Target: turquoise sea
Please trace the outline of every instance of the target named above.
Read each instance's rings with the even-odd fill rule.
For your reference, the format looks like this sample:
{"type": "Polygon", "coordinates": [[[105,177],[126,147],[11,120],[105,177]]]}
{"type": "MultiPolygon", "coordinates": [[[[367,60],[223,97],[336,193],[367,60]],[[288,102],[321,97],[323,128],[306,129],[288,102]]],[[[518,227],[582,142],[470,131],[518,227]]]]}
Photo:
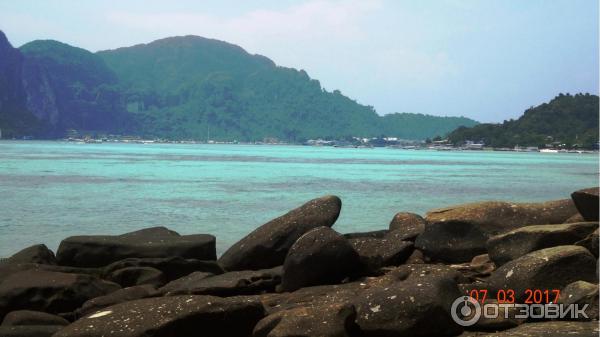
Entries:
{"type": "Polygon", "coordinates": [[[219,253],[259,225],[313,198],[326,194],[337,194],[343,201],[342,213],[334,228],[341,232],[366,231],[386,228],[397,211],[425,212],[430,209],[464,202],[488,200],[536,201],[569,197],[573,190],[598,185],[598,154],[570,154],[461,151],[447,152],[382,148],[366,149],[291,146],[168,144],[81,144],[61,142],[1,141],[0,146],[0,256],[7,256],[31,244],[44,243],[55,250],[63,237],[86,234],[118,234],[146,227],[164,225],[183,234],[208,233],[216,236],[219,253]]]}

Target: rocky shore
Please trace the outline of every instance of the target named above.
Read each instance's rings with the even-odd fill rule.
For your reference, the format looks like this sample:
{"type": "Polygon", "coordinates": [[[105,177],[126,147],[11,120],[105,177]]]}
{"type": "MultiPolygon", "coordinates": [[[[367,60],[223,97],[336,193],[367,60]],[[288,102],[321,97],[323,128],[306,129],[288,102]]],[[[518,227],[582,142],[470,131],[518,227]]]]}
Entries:
{"type": "Polygon", "coordinates": [[[599,188],[591,188],[574,192],[569,199],[537,203],[487,202],[460,205],[430,211],[424,216],[406,212],[399,212],[385,229],[371,232],[341,234],[332,229],[342,209],[342,202],[337,196],[326,196],[313,200],[259,227],[235,244],[217,260],[214,236],[208,234],[182,235],[161,226],[115,236],[102,235],[69,237],[63,240],[55,254],[42,244],[26,248],[0,263],[0,337],[160,337],[217,336],[231,337],[488,336],[598,336],[598,220],[599,188]],[[584,315],[517,317],[512,306],[498,306],[506,315],[473,318],[473,311],[456,311],[455,304],[469,297],[473,307],[504,304],[553,304],[585,306],[584,315]]]}

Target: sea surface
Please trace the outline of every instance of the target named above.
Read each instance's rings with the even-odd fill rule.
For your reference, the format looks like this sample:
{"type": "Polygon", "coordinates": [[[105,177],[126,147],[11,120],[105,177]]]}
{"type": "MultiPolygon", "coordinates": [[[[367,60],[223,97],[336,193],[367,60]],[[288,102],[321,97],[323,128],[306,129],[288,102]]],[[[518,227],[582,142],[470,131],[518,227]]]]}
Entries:
{"type": "Polygon", "coordinates": [[[488,200],[533,201],[567,198],[574,190],[598,185],[598,154],[526,153],[504,152],[403,150],[384,148],[365,149],[297,146],[162,144],[122,144],[118,143],[84,144],[62,142],[0,141],[0,257],[6,257],[29,245],[43,242],[55,251],[62,238],[73,235],[118,234],[152,226],[166,226],[183,234],[208,233],[216,235],[219,254],[256,227],[313,198],[328,194],[338,195],[343,201],[341,216],[333,228],[341,232],[364,231],[385,229],[396,212],[409,211],[423,214],[430,209],[467,202],[488,200]]]}

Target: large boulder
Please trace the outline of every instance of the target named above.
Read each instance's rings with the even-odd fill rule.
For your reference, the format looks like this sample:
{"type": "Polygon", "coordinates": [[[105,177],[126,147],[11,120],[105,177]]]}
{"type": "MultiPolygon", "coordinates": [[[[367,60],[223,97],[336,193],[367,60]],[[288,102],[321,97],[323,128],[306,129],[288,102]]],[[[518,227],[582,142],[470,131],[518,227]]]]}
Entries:
{"type": "Polygon", "coordinates": [[[579,212],[586,221],[599,221],[599,199],[600,187],[594,187],[592,188],[584,189],[574,192],[573,192],[571,196],[579,212]]]}
{"type": "Polygon", "coordinates": [[[485,334],[477,333],[476,337],[542,337],[555,336],[590,337],[598,337],[600,330],[598,326],[598,322],[571,322],[550,321],[546,322],[532,323],[523,324],[515,328],[500,332],[485,334]]]}
{"type": "Polygon", "coordinates": [[[364,291],[353,300],[357,310],[357,323],[360,327],[365,337],[374,336],[380,337],[393,336],[454,336],[461,332],[462,328],[453,321],[451,314],[452,302],[461,295],[456,282],[457,278],[456,272],[449,270],[443,266],[401,266],[393,272],[396,281],[383,287],[375,287],[364,291]]]}
{"type": "Polygon", "coordinates": [[[59,316],[43,312],[38,311],[24,310],[16,310],[18,311],[13,311],[7,314],[2,322],[2,326],[13,326],[52,325],[65,326],[69,324],[69,321],[59,316]]]}
{"type": "Polygon", "coordinates": [[[215,237],[207,234],[187,235],[180,235],[163,227],[156,227],[115,236],[111,235],[77,236],[70,237],[62,241],[57,252],[57,260],[60,265],[83,267],[101,267],[126,258],[161,258],[178,257],[186,259],[211,260],[216,260],[215,237]]]}
{"type": "MultiPolygon", "coordinates": [[[[591,283],[583,281],[576,281],[566,286],[560,293],[560,297],[557,303],[565,305],[570,305],[574,304],[579,305],[581,309],[586,305],[588,306],[584,311],[588,318],[582,317],[578,317],[579,320],[598,320],[599,316],[599,285],[596,283],[591,283]]],[[[571,319],[570,316],[566,319],[571,319]]]]}
{"type": "Polygon", "coordinates": [[[580,280],[591,282],[597,282],[596,267],[596,259],[588,250],[579,246],[570,245],[553,247],[535,251],[520,257],[505,264],[493,272],[487,281],[490,293],[494,294],[501,289],[508,290],[513,290],[516,303],[523,303],[527,296],[526,290],[559,290],[571,283],[580,280]]]}
{"type": "Polygon", "coordinates": [[[157,297],[131,301],[115,305],[81,318],[57,333],[54,337],[150,337],[183,336],[197,336],[202,335],[209,336],[250,337],[254,327],[258,321],[264,317],[264,308],[258,299],[243,297],[219,298],[220,297],[188,295],[190,296],[157,297]]]}
{"type": "Polygon", "coordinates": [[[24,249],[7,258],[4,262],[9,263],[32,263],[39,264],[56,265],[57,263],[56,258],[54,253],[43,244],[37,244],[24,249]]]}
{"type": "Polygon", "coordinates": [[[425,255],[433,260],[455,263],[467,262],[477,255],[486,253],[486,241],[491,237],[523,226],[562,223],[576,212],[575,206],[571,200],[566,199],[541,203],[519,203],[497,202],[492,201],[467,204],[434,210],[427,213],[425,231],[416,238],[416,248],[422,250],[425,255]]]}
{"type": "Polygon", "coordinates": [[[356,312],[354,306],[347,304],[328,304],[326,305],[320,305],[294,308],[280,311],[270,315],[261,320],[255,327],[253,337],[350,337],[359,335],[359,329],[355,322],[356,312]]]}
{"type": "Polygon", "coordinates": [[[117,284],[110,282],[104,281],[89,275],[73,274],[36,270],[27,270],[10,275],[0,283],[0,319],[10,311],[25,309],[42,311],[50,313],[64,313],[71,312],[78,308],[86,301],[92,298],[105,295],[121,288],[117,284]]]}
{"type": "Polygon", "coordinates": [[[410,240],[414,241],[418,235],[419,235],[424,231],[426,223],[427,223],[425,219],[419,215],[414,213],[404,212],[398,212],[394,217],[390,223],[389,228],[390,232],[395,231],[398,235],[402,236],[402,240],[410,240]]]}
{"type": "Polygon", "coordinates": [[[5,337],[51,337],[63,328],[63,326],[55,325],[27,325],[23,326],[0,326],[0,336],[5,337]]]}
{"type": "Polygon", "coordinates": [[[344,279],[360,272],[360,261],[358,255],[350,243],[341,235],[328,227],[318,227],[301,236],[291,247],[285,259],[283,267],[282,290],[292,291],[303,287],[322,284],[338,283],[344,279]]]}
{"type": "Polygon", "coordinates": [[[96,297],[87,301],[75,312],[75,316],[79,318],[113,305],[129,301],[152,297],[158,296],[159,293],[155,287],[151,285],[139,285],[141,286],[136,286],[120,289],[103,296],[96,297]]]}
{"type": "Polygon", "coordinates": [[[172,258],[129,258],[115,262],[103,268],[103,277],[107,278],[116,271],[126,268],[140,268],[147,267],[157,269],[163,273],[167,282],[170,281],[181,278],[194,272],[207,272],[213,274],[221,274],[224,272],[221,266],[215,261],[205,261],[194,259],[185,259],[178,257],[172,258]]]}
{"type": "Polygon", "coordinates": [[[341,200],[335,196],[327,196],[314,199],[282,216],[270,221],[256,229],[231,247],[220,257],[219,262],[228,271],[241,270],[254,270],[271,268],[282,265],[290,248],[298,238],[310,230],[322,226],[331,227],[338,218],[341,208],[341,200]]]}
{"type": "Polygon", "coordinates": [[[207,273],[197,272],[171,282],[159,289],[160,293],[168,296],[189,294],[202,295],[227,296],[254,294],[265,292],[271,292],[275,291],[275,287],[281,283],[282,267],[277,267],[272,269],[253,271],[235,271],[213,276],[207,273]]]}
{"type": "Polygon", "coordinates": [[[499,266],[509,261],[517,258],[533,251],[560,245],[571,245],[585,238],[591,233],[598,228],[598,222],[585,222],[579,223],[548,225],[539,225],[522,227],[490,238],[487,242],[487,248],[490,258],[499,266]]]}
{"type": "Polygon", "coordinates": [[[365,271],[369,273],[372,273],[385,266],[399,265],[406,261],[412,252],[414,244],[409,241],[404,241],[387,238],[368,238],[362,238],[348,239],[349,242],[358,254],[365,271]]]}

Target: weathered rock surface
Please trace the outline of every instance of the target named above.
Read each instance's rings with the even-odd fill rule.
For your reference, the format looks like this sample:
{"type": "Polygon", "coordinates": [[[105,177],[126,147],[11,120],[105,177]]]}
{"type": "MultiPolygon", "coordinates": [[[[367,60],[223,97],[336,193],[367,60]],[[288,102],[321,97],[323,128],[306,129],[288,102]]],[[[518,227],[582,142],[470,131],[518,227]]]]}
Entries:
{"type": "Polygon", "coordinates": [[[375,230],[377,231],[359,232],[346,233],[342,235],[347,239],[352,239],[371,238],[384,238],[387,234],[390,231],[386,230],[375,230]]]}
{"type": "Polygon", "coordinates": [[[104,308],[117,304],[129,301],[152,297],[158,296],[159,294],[155,287],[151,285],[140,285],[142,286],[137,286],[120,289],[103,296],[96,297],[85,302],[80,308],[76,310],[75,315],[76,317],[80,318],[87,315],[104,308]]]}
{"type": "Polygon", "coordinates": [[[460,272],[467,278],[472,282],[484,280],[486,278],[497,268],[494,262],[490,260],[488,254],[483,254],[475,257],[471,260],[471,262],[460,264],[451,265],[450,267],[460,272]]]}
{"type": "Polygon", "coordinates": [[[209,274],[198,272],[171,282],[158,290],[162,293],[169,296],[189,294],[202,295],[227,296],[254,294],[265,292],[274,292],[276,286],[281,283],[282,267],[255,271],[235,271],[213,276],[209,274]]]}
{"type": "Polygon", "coordinates": [[[355,324],[356,312],[354,306],[346,304],[330,304],[328,305],[301,307],[280,311],[270,315],[261,320],[255,327],[253,337],[345,337],[358,336],[360,333],[359,327],[355,324]]]}
{"type": "Polygon", "coordinates": [[[92,298],[104,295],[120,289],[117,284],[101,280],[88,275],[64,273],[34,270],[26,270],[9,276],[0,283],[0,318],[4,317],[10,311],[25,309],[42,311],[50,313],[64,313],[73,311],[78,308],[86,301],[92,298]]]}
{"type": "Polygon", "coordinates": [[[424,231],[426,223],[427,223],[425,219],[419,215],[414,213],[404,212],[398,212],[394,217],[390,223],[389,228],[390,232],[395,231],[398,235],[402,237],[402,240],[410,240],[414,241],[418,235],[424,231]]]}
{"type": "Polygon", "coordinates": [[[328,227],[318,227],[301,236],[292,246],[287,255],[283,266],[282,289],[288,291],[292,291],[303,287],[322,284],[338,283],[359,271],[360,261],[358,255],[350,243],[341,235],[328,227]]]}
{"type": "Polygon", "coordinates": [[[327,196],[312,200],[282,216],[268,222],[255,230],[231,247],[220,257],[219,262],[228,271],[241,270],[254,270],[271,268],[282,265],[289,250],[296,240],[311,229],[323,226],[330,227],[334,224],[338,217],[341,209],[341,200],[335,196],[327,196]]]}
{"type": "Polygon", "coordinates": [[[425,255],[433,260],[455,263],[468,262],[475,256],[486,253],[486,241],[491,237],[526,225],[557,224],[562,223],[576,212],[575,206],[570,199],[538,203],[481,202],[461,205],[429,211],[426,217],[427,224],[423,233],[417,237],[415,247],[423,251],[425,255]]]}
{"type": "Polygon", "coordinates": [[[159,287],[166,283],[166,277],[160,270],[150,267],[128,267],[119,269],[111,273],[107,278],[107,280],[117,283],[122,287],[128,287],[147,284],[159,287]]]}
{"type": "Polygon", "coordinates": [[[3,262],[10,263],[32,263],[41,264],[56,265],[57,263],[56,258],[54,253],[43,244],[37,244],[24,249],[18,252],[7,259],[3,262]]]}
{"type": "Polygon", "coordinates": [[[586,222],[586,221],[581,214],[577,213],[576,214],[567,219],[564,223],[573,223],[582,222],[586,222]]]}
{"type": "Polygon", "coordinates": [[[63,328],[63,326],[54,325],[48,326],[32,325],[34,326],[0,326],[0,336],[5,337],[51,337],[63,328]]]}
{"type": "Polygon", "coordinates": [[[163,227],[155,227],[121,235],[73,236],[62,241],[57,252],[57,261],[61,265],[80,267],[102,267],[123,259],[134,257],[139,258],[161,258],[178,257],[186,259],[211,260],[216,260],[215,237],[207,234],[187,235],[180,235],[163,227]]]}
{"type": "Polygon", "coordinates": [[[245,297],[235,297],[225,298],[189,295],[190,296],[157,297],[131,301],[115,305],[94,313],[78,320],[57,333],[54,337],[137,337],[196,336],[200,335],[213,336],[244,337],[251,336],[254,327],[258,321],[264,317],[264,309],[262,305],[257,299],[245,297]]]}
{"type": "Polygon", "coordinates": [[[522,227],[490,238],[487,242],[487,248],[490,258],[499,266],[509,261],[517,258],[533,251],[560,245],[571,245],[585,238],[591,233],[598,228],[598,222],[584,222],[582,223],[561,224],[553,225],[539,225],[522,227]]]}
{"type": "Polygon", "coordinates": [[[0,283],[7,278],[13,274],[28,270],[41,271],[48,271],[66,273],[79,274],[83,274],[93,276],[99,276],[103,273],[101,269],[93,268],[85,268],[69,267],[53,265],[44,264],[28,263],[4,263],[0,262],[0,283]]]}
{"type": "Polygon", "coordinates": [[[368,238],[358,238],[348,240],[357,253],[365,271],[371,273],[385,266],[399,265],[406,261],[412,252],[414,244],[411,242],[385,238],[380,239],[366,237],[368,238]]]}
{"type": "Polygon", "coordinates": [[[571,196],[579,212],[586,221],[599,221],[599,205],[600,197],[599,199],[600,187],[594,187],[592,188],[584,189],[574,192],[571,196]]]}
{"type": "Polygon", "coordinates": [[[523,324],[515,328],[500,332],[487,334],[478,334],[479,337],[534,337],[563,336],[586,337],[597,337],[600,330],[597,322],[570,322],[548,321],[549,322],[531,323],[523,324]]]}
{"type": "Polygon", "coordinates": [[[575,243],[575,244],[586,248],[597,258],[599,257],[599,245],[600,241],[599,236],[599,231],[597,228],[595,231],[590,234],[585,238],[582,240],[575,243]]]}
{"type": "Polygon", "coordinates": [[[208,272],[214,274],[221,274],[224,272],[221,266],[215,261],[205,261],[193,259],[173,258],[130,258],[115,262],[103,268],[103,275],[106,277],[116,271],[124,268],[139,267],[150,267],[161,271],[166,276],[166,281],[170,281],[181,278],[194,272],[208,272]]]}
{"type": "Polygon", "coordinates": [[[38,311],[24,310],[16,310],[18,311],[13,311],[7,314],[2,322],[2,326],[24,326],[43,325],[54,326],[52,325],[61,326],[65,326],[69,324],[69,321],[59,316],[38,311]]]}
{"type": "Polygon", "coordinates": [[[571,245],[552,247],[532,252],[509,262],[494,271],[487,281],[490,291],[494,294],[501,289],[509,289],[514,290],[516,303],[522,303],[526,297],[526,289],[532,289],[547,290],[560,289],[573,282],[580,280],[591,282],[597,282],[596,267],[596,260],[592,254],[583,247],[571,245]]]}
{"type": "MultiPolygon", "coordinates": [[[[580,308],[587,304],[588,306],[584,312],[589,318],[579,317],[580,320],[598,320],[599,316],[599,285],[596,283],[591,283],[583,281],[577,281],[568,285],[561,291],[559,299],[557,303],[567,305],[576,304],[580,305],[580,308]]],[[[574,319],[569,317],[568,319],[574,319]]]]}

